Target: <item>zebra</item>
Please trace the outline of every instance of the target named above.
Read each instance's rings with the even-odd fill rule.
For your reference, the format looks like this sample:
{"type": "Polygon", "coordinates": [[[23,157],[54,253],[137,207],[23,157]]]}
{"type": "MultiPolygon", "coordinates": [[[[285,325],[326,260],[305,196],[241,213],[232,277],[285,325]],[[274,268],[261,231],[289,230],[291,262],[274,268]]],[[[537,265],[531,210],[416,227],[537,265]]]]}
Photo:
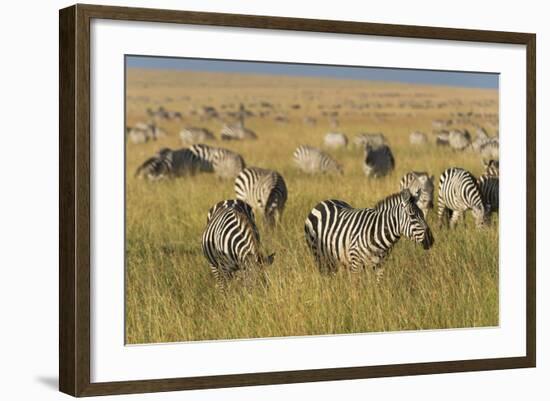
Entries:
{"type": "Polygon", "coordinates": [[[404,175],[400,181],[400,190],[409,189],[413,195],[417,198],[416,203],[419,208],[423,212],[424,218],[427,218],[428,210],[433,208],[434,176],[429,176],[428,172],[417,172],[413,171],[404,175]]]}
{"type": "Polygon", "coordinates": [[[376,270],[377,282],[381,279],[383,272],[382,263],[400,237],[404,236],[422,245],[426,250],[432,247],[434,240],[432,233],[414,199],[409,190],[406,189],[389,197],[399,200],[386,209],[355,209],[346,202],[339,200],[326,200],[316,205],[307,216],[304,227],[307,244],[313,255],[317,266],[322,274],[335,272],[340,265],[349,268],[351,272],[357,272],[367,267],[372,267],[376,270]]]}
{"type": "Polygon", "coordinates": [[[162,137],[166,136],[166,132],[155,125],[152,121],[148,123],[138,123],[133,127],[127,130],[129,140],[133,143],[136,144],[146,143],[151,140],[156,140],[162,137]]]}
{"type": "Polygon", "coordinates": [[[189,147],[190,151],[198,157],[206,167],[205,170],[214,172],[219,179],[234,179],[246,166],[245,162],[241,155],[230,150],[229,149],[214,147],[204,144],[196,144],[189,147]]]}
{"type": "Polygon", "coordinates": [[[364,149],[366,145],[370,145],[373,147],[379,147],[386,144],[386,140],[385,136],[381,133],[362,133],[355,136],[353,142],[355,146],[360,147],[364,149]]]}
{"type": "Polygon", "coordinates": [[[210,265],[211,270],[219,288],[224,288],[227,283],[237,272],[251,270],[255,268],[261,268],[272,264],[274,260],[274,253],[266,256],[260,251],[260,238],[251,206],[240,200],[227,200],[216,203],[209,211],[207,217],[207,224],[202,236],[202,247],[203,253],[210,265]]]}
{"type": "Polygon", "coordinates": [[[428,141],[426,134],[422,132],[417,131],[413,131],[409,136],[409,140],[412,145],[423,145],[427,143],[428,141]]]}
{"type": "Polygon", "coordinates": [[[209,171],[209,166],[188,149],[172,150],[168,148],[162,148],[156,155],[146,160],[136,171],[135,176],[139,178],[146,177],[152,181],[168,178],[180,177],[190,175],[194,175],[200,171],[209,171]]]}
{"type": "Polygon", "coordinates": [[[240,124],[227,124],[223,126],[221,131],[220,136],[222,140],[253,140],[258,138],[255,132],[245,127],[240,124]]]}
{"type": "Polygon", "coordinates": [[[469,147],[471,144],[471,137],[470,133],[466,130],[460,131],[462,130],[452,130],[449,134],[449,144],[452,149],[462,151],[469,147]]]}
{"type": "Polygon", "coordinates": [[[236,198],[246,202],[261,213],[270,227],[274,226],[276,222],[280,222],[287,198],[287,189],[286,184],[281,174],[275,171],[256,167],[248,167],[241,171],[236,179],[234,188],[236,194],[236,198]]]}
{"type": "Polygon", "coordinates": [[[441,175],[439,182],[438,207],[438,218],[440,225],[445,221],[446,224],[450,218],[451,228],[457,224],[459,218],[464,216],[464,212],[471,209],[477,227],[483,227],[487,221],[487,213],[477,180],[470,172],[458,167],[447,168],[441,175]]]}
{"type": "Polygon", "coordinates": [[[192,127],[188,127],[180,130],[180,138],[183,144],[190,144],[199,143],[210,140],[214,140],[216,139],[213,133],[209,130],[205,128],[192,127]]]}
{"type": "Polygon", "coordinates": [[[293,158],[296,165],[303,171],[307,173],[322,173],[343,174],[343,168],[339,163],[326,153],[314,147],[306,145],[300,145],[293,154],[293,158]]]}
{"type": "Polygon", "coordinates": [[[345,134],[338,132],[330,132],[325,135],[324,139],[324,143],[325,147],[334,149],[347,147],[348,141],[347,137],[345,134]]]}
{"type": "Polygon", "coordinates": [[[367,177],[373,177],[377,178],[382,177],[390,173],[395,167],[395,160],[391,149],[386,145],[375,148],[368,143],[365,148],[365,154],[363,162],[363,170],[367,177]]]}

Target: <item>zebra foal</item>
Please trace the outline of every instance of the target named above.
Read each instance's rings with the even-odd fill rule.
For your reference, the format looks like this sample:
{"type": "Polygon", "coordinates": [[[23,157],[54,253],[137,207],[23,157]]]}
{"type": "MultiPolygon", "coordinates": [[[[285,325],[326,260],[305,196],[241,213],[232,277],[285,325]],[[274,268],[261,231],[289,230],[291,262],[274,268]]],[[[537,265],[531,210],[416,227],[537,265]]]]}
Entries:
{"type": "Polygon", "coordinates": [[[247,274],[247,270],[254,270],[272,264],[274,259],[274,253],[266,256],[260,251],[260,237],[256,226],[252,209],[249,205],[240,200],[226,200],[218,203],[209,210],[207,217],[207,224],[202,236],[202,247],[203,253],[210,265],[212,273],[219,287],[224,288],[229,280],[239,272],[247,274]]]}
{"type": "Polygon", "coordinates": [[[248,167],[241,171],[236,179],[234,188],[237,198],[249,204],[262,215],[269,226],[272,227],[281,220],[287,198],[287,189],[286,184],[281,174],[275,171],[256,167],[248,167]]]}

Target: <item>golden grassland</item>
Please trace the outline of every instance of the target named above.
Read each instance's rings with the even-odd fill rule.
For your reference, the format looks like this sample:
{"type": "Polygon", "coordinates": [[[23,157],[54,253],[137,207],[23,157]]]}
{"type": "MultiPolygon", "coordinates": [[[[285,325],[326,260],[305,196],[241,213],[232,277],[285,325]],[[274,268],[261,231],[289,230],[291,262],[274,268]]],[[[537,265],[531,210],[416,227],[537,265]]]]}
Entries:
{"type": "Polygon", "coordinates": [[[371,207],[378,200],[398,190],[400,177],[409,170],[428,171],[436,177],[448,166],[461,166],[478,175],[483,171],[479,156],[471,152],[460,153],[436,147],[433,141],[425,147],[411,147],[408,138],[412,129],[431,133],[431,122],[437,118],[447,118],[454,112],[498,113],[498,91],[325,79],[141,70],[129,69],[127,76],[127,125],[147,120],[146,107],[182,111],[186,116],[183,122],[167,122],[158,124],[170,134],[159,141],[138,145],[128,143],[126,150],[126,342],[131,344],[199,340],[228,339],[493,326],[498,325],[498,216],[494,216],[490,228],[477,231],[470,216],[455,230],[437,227],[435,210],[427,217],[436,241],[431,250],[426,251],[404,238],[399,241],[385,262],[385,276],[377,286],[372,272],[354,275],[342,270],[332,277],[320,275],[305,244],[303,226],[307,214],[319,201],[332,198],[344,200],[356,207],[371,207]],[[187,117],[190,110],[206,105],[232,104],[235,111],[241,101],[253,109],[263,99],[288,112],[290,124],[275,123],[272,117],[247,119],[247,126],[257,132],[259,140],[244,142],[212,142],[239,152],[249,165],[275,169],[284,176],[290,194],[281,226],[271,232],[259,221],[262,245],[266,252],[276,252],[275,261],[268,271],[269,287],[258,285],[245,288],[234,282],[224,294],[217,290],[200,246],[208,208],[218,201],[234,197],[233,181],[221,181],[209,174],[154,183],[135,179],[133,173],[140,163],[164,146],[180,148],[178,132],[185,125],[208,127],[219,137],[220,121],[200,122],[197,117],[187,117]],[[330,125],[318,106],[340,104],[340,130],[350,137],[362,131],[384,132],[396,159],[396,171],[383,179],[367,179],[361,170],[362,150],[352,148],[328,152],[343,164],[345,173],[342,177],[304,175],[292,165],[292,153],[299,144],[319,146],[330,125]],[[319,123],[313,127],[302,124],[303,116],[315,116],[319,123]],[[408,101],[427,101],[434,103],[426,108],[413,107],[408,101]],[[355,110],[349,100],[373,105],[367,109],[355,110]],[[299,110],[290,110],[290,104],[302,104],[299,110]]]}

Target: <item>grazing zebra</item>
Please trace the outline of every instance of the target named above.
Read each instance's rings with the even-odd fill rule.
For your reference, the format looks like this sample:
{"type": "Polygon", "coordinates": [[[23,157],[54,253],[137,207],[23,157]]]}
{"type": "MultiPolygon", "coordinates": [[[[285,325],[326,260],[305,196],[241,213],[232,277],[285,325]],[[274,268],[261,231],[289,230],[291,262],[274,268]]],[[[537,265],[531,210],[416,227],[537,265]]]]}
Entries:
{"type": "Polygon", "coordinates": [[[449,146],[449,135],[450,135],[449,131],[443,130],[435,132],[436,138],[436,145],[439,146],[449,146]]]}
{"type": "Polygon", "coordinates": [[[383,145],[374,149],[370,144],[367,144],[365,148],[365,155],[363,163],[363,172],[369,177],[379,178],[384,176],[391,172],[395,167],[395,160],[391,150],[387,145],[383,145]]]}
{"type": "Polygon", "coordinates": [[[146,160],[136,171],[135,176],[139,178],[145,177],[152,181],[161,179],[194,175],[200,171],[209,171],[209,166],[203,162],[192,152],[188,149],[172,150],[168,148],[163,148],[154,156],[146,160]]]}
{"type": "Polygon", "coordinates": [[[330,132],[325,135],[324,139],[324,143],[325,147],[333,149],[342,148],[343,148],[347,147],[348,141],[347,137],[345,134],[338,132],[330,132]]]}
{"type": "Polygon", "coordinates": [[[409,136],[409,140],[412,145],[423,145],[427,143],[428,141],[426,134],[422,132],[417,131],[413,131],[409,136]]]}
{"type": "Polygon", "coordinates": [[[228,149],[215,147],[203,144],[196,144],[190,147],[190,151],[198,157],[202,161],[204,165],[209,166],[210,171],[214,171],[217,177],[223,179],[233,179],[246,167],[245,162],[242,156],[228,149]]]}
{"type": "Polygon", "coordinates": [[[138,144],[145,143],[151,140],[156,140],[159,138],[166,136],[165,131],[159,128],[155,124],[151,122],[152,123],[138,123],[133,127],[127,130],[129,140],[134,144],[138,144]]]}
{"type": "Polygon", "coordinates": [[[343,174],[343,169],[341,165],[329,155],[319,149],[306,145],[300,145],[295,151],[293,155],[294,161],[301,170],[307,173],[326,173],[343,174]]]}
{"type": "Polygon", "coordinates": [[[216,139],[213,133],[209,130],[205,128],[192,127],[188,127],[180,130],[180,138],[183,144],[188,145],[199,143],[210,140],[214,140],[216,139]]]}
{"type": "Polygon", "coordinates": [[[446,224],[450,216],[451,227],[455,226],[459,218],[464,216],[464,212],[471,209],[475,221],[477,226],[481,227],[486,224],[487,214],[478,183],[474,176],[469,172],[461,168],[453,167],[446,170],[441,174],[439,182],[438,207],[438,217],[440,224],[445,220],[446,224]]]}
{"type": "Polygon", "coordinates": [[[449,144],[452,149],[461,151],[467,149],[471,144],[471,137],[470,133],[466,130],[462,131],[458,130],[452,130],[449,134],[449,144]]]}
{"type": "Polygon", "coordinates": [[[341,266],[348,267],[353,273],[370,266],[377,271],[377,281],[381,278],[383,272],[381,263],[401,236],[405,236],[410,239],[423,245],[424,249],[428,249],[433,245],[434,241],[431,231],[409,190],[405,190],[389,197],[399,200],[386,209],[355,209],[345,202],[338,200],[328,200],[320,203],[312,209],[305,222],[305,235],[308,246],[312,252],[320,272],[334,272],[341,266]]]}
{"type": "Polygon", "coordinates": [[[235,190],[237,199],[244,201],[260,212],[264,217],[269,226],[273,227],[276,222],[280,222],[287,198],[287,188],[284,179],[278,172],[266,169],[254,167],[248,167],[241,171],[235,181],[235,190]]]}
{"type": "Polygon", "coordinates": [[[355,136],[353,142],[355,146],[360,147],[364,149],[366,145],[370,145],[373,147],[379,147],[386,144],[386,140],[385,136],[381,133],[362,133],[355,136]]]}
{"type": "Polygon", "coordinates": [[[252,209],[248,204],[240,200],[226,200],[216,204],[208,211],[207,224],[202,236],[202,252],[210,264],[212,272],[219,287],[224,288],[228,280],[234,277],[237,272],[259,268],[272,264],[274,257],[274,253],[266,257],[260,250],[260,236],[256,226],[252,209]]]}
{"type": "Polygon", "coordinates": [[[423,213],[425,218],[427,218],[428,211],[433,208],[434,177],[433,175],[429,176],[427,172],[413,172],[408,173],[403,176],[400,182],[400,190],[409,189],[412,194],[416,197],[416,203],[423,213]]]}
{"type": "Polygon", "coordinates": [[[255,132],[245,127],[241,124],[233,124],[229,125],[225,124],[221,131],[220,136],[222,140],[253,140],[258,138],[255,132]]]}

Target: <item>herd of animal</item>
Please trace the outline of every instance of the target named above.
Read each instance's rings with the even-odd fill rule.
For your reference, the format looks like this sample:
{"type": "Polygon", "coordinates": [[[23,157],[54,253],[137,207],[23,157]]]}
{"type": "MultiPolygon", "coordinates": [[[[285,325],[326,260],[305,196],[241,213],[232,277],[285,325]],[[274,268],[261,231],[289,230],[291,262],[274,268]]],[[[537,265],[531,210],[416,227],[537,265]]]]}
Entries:
{"type": "MultiPolygon", "coordinates": [[[[284,178],[280,172],[262,167],[247,166],[244,156],[226,148],[204,144],[216,139],[215,134],[206,128],[186,127],[180,131],[180,138],[185,147],[177,150],[163,148],[140,165],[134,175],[153,181],[213,173],[221,180],[234,180],[235,199],[221,200],[209,209],[202,238],[202,249],[219,287],[224,288],[236,275],[250,271],[262,271],[274,261],[274,255],[263,253],[255,215],[262,216],[268,227],[273,228],[280,224],[289,195],[284,178]]],[[[411,171],[404,175],[396,187],[400,190],[382,199],[371,208],[357,209],[342,200],[324,200],[317,204],[306,217],[304,227],[306,242],[320,271],[324,273],[332,273],[343,266],[354,272],[374,268],[378,281],[383,276],[383,261],[402,236],[422,245],[427,251],[435,242],[426,218],[430,209],[434,208],[434,177],[427,172],[411,171]]],[[[439,224],[454,227],[464,216],[466,211],[471,211],[477,228],[489,224],[491,213],[498,212],[499,186],[498,136],[490,137],[483,128],[478,127],[476,140],[466,129],[448,129],[445,121],[433,121],[434,143],[438,146],[447,146],[458,152],[477,152],[485,166],[485,172],[479,177],[460,167],[449,167],[440,175],[437,203],[437,216],[439,224]]],[[[382,133],[363,133],[354,137],[351,144],[364,150],[360,162],[365,175],[371,179],[387,176],[395,167],[395,159],[390,146],[382,133]]],[[[305,144],[297,147],[292,156],[293,165],[305,174],[345,174],[342,164],[327,152],[317,147],[305,144]]],[[[237,123],[224,125],[219,136],[223,140],[255,140],[258,134],[244,126],[244,109],[241,105],[237,123]]],[[[154,123],[137,125],[126,131],[132,143],[141,143],[160,138],[164,134],[154,123]]],[[[345,134],[340,132],[330,132],[323,138],[324,149],[347,148],[350,142],[345,134]]],[[[431,140],[424,132],[414,131],[409,136],[410,146],[423,146],[431,140]]]]}

